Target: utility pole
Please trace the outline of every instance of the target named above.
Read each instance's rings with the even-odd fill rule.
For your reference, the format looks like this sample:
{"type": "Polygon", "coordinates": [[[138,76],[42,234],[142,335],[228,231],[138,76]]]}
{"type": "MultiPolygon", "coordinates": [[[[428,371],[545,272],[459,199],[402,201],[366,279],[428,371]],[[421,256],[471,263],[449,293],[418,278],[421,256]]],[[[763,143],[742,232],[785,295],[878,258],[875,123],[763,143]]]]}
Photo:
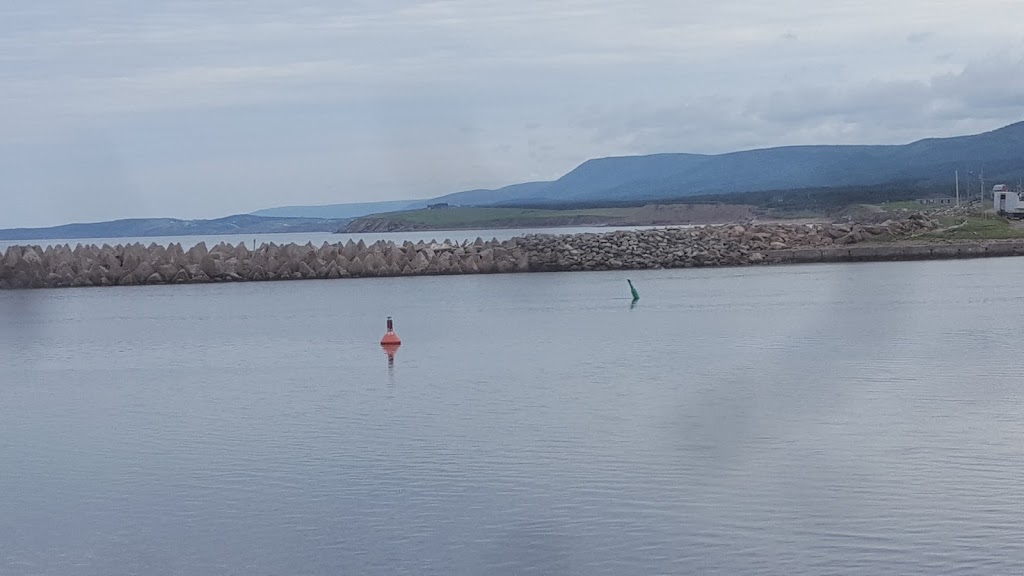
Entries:
{"type": "Polygon", "coordinates": [[[985,191],[984,178],[984,167],[983,165],[979,174],[980,185],[981,187],[980,194],[982,205],[984,202],[985,191]]]}
{"type": "Polygon", "coordinates": [[[960,205],[959,178],[958,175],[958,171],[959,170],[955,171],[956,187],[956,206],[959,207],[960,205]]]}

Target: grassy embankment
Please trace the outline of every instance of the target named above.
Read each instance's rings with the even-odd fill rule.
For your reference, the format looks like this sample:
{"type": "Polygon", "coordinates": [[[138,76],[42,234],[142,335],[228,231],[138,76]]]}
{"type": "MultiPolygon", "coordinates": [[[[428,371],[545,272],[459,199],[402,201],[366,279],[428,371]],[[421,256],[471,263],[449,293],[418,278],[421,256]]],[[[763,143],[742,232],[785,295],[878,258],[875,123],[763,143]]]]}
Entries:
{"type": "Polygon", "coordinates": [[[744,221],[756,215],[752,206],[716,204],[712,205],[686,204],[650,205],[628,207],[588,207],[566,208],[514,207],[456,207],[433,210],[428,209],[371,215],[355,220],[346,230],[352,232],[379,231],[508,228],[540,228],[558,226],[629,226],[728,223],[744,221]]]}
{"type": "MultiPolygon", "coordinates": [[[[1024,238],[1024,229],[1017,227],[1010,221],[993,213],[975,212],[964,215],[952,215],[943,213],[943,209],[927,210],[920,210],[921,206],[914,203],[901,203],[894,205],[886,205],[881,212],[873,211],[872,214],[897,215],[901,212],[918,211],[926,213],[937,212],[932,218],[939,223],[940,228],[908,237],[877,237],[875,241],[894,241],[905,240],[928,241],[961,241],[1015,239],[1024,238]]],[[[864,207],[868,209],[880,207],[864,207]]]]}
{"type": "MultiPolygon", "coordinates": [[[[973,206],[967,214],[951,213],[949,206],[925,206],[895,194],[895,201],[839,203],[844,195],[847,199],[868,200],[880,192],[872,189],[870,194],[855,194],[846,190],[835,196],[793,193],[786,197],[785,207],[768,207],[772,202],[753,202],[745,205],[722,202],[701,204],[689,202],[652,205],[525,207],[455,207],[437,210],[418,210],[375,215],[359,219],[354,223],[379,221],[397,224],[396,229],[434,229],[539,228],[555,226],[604,225],[610,226],[665,225],[688,223],[728,223],[741,221],[749,217],[782,219],[822,217],[844,219],[854,222],[879,222],[888,218],[897,219],[914,212],[932,213],[932,218],[940,223],[941,229],[908,237],[877,237],[875,241],[962,241],[1024,238],[1024,228],[1018,228],[1006,219],[981,211],[992,206],[973,206]],[[829,205],[818,203],[826,197],[829,205]]],[[[733,195],[732,200],[753,199],[757,194],[733,195]]]]}
{"type": "Polygon", "coordinates": [[[936,240],[988,240],[1024,238],[1024,230],[1013,227],[1008,220],[994,215],[980,216],[973,215],[966,217],[942,217],[938,220],[944,228],[924,234],[922,238],[936,240]]]}
{"type": "Polygon", "coordinates": [[[523,227],[544,226],[555,220],[577,219],[601,222],[625,219],[627,209],[611,208],[595,209],[558,210],[512,208],[467,207],[435,210],[419,210],[389,213],[377,216],[390,220],[407,222],[436,228],[497,227],[514,225],[523,227]]]}

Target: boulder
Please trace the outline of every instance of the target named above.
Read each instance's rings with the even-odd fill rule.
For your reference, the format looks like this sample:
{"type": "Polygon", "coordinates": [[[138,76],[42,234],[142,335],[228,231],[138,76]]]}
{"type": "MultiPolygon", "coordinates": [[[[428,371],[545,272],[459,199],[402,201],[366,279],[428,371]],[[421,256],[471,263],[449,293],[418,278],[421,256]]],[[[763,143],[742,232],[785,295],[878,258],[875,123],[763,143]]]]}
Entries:
{"type": "Polygon", "coordinates": [[[346,243],[340,253],[348,260],[352,260],[356,255],[357,257],[359,251],[354,242],[350,238],[346,243]]]}
{"type": "Polygon", "coordinates": [[[22,248],[19,246],[9,246],[5,253],[2,264],[3,266],[11,269],[15,268],[21,259],[23,254],[22,248]]]}
{"type": "Polygon", "coordinates": [[[156,268],[156,272],[166,281],[170,282],[175,276],[182,267],[174,264],[162,264],[156,268]]]}
{"type": "Polygon", "coordinates": [[[417,274],[425,272],[429,266],[429,262],[425,256],[422,252],[417,252],[416,256],[412,260],[410,264],[412,270],[417,274]]]}
{"type": "Polygon", "coordinates": [[[424,273],[430,275],[435,275],[440,273],[441,269],[438,258],[435,257],[429,262],[427,266],[424,270],[424,273]]]}
{"type": "Polygon", "coordinates": [[[199,263],[200,270],[210,279],[215,279],[221,276],[223,274],[221,261],[212,257],[210,254],[205,255],[199,263]]]}
{"type": "Polygon", "coordinates": [[[363,267],[362,276],[377,276],[381,275],[382,268],[386,267],[386,265],[377,254],[371,252],[363,258],[363,267]]]}
{"type": "Polygon", "coordinates": [[[21,258],[22,262],[23,262],[31,267],[42,266],[43,262],[35,247],[26,247],[23,251],[21,258]]]}
{"type": "Polygon", "coordinates": [[[299,261],[297,273],[299,274],[301,278],[308,279],[313,279],[317,278],[317,273],[304,261],[299,261]]]}
{"type": "Polygon", "coordinates": [[[347,270],[351,275],[356,276],[362,276],[364,271],[364,267],[363,263],[358,256],[353,258],[349,265],[347,270]]]}
{"type": "Polygon", "coordinates": [[[88,271],[84,272],[81,276],[88,279],[92,285],[101,285],[102,281],[108,274],[108,270],[99,264],[94,262],[90,267],[88,271]]]}
{"type": "Polygon", "coordinates": [[[144,248],[133,244],[125,248],[121,258],[122,267],[128,271],[134,271],[142,264],[146,256],[144,248]]]}
{"type": "Polygon", "coordinates": [[[199,243],[188,250],[186,254],[186,259],[191,264],[200,264],[208,256],[209,252],[204,241],[199,243]]]}
{"type": "Polygon", "coordinates": [[[153,266],[147,261],[142,261],[132,272],[136,283],[149,283],[148,279],[157,272],[156,271],[153,266]]]}

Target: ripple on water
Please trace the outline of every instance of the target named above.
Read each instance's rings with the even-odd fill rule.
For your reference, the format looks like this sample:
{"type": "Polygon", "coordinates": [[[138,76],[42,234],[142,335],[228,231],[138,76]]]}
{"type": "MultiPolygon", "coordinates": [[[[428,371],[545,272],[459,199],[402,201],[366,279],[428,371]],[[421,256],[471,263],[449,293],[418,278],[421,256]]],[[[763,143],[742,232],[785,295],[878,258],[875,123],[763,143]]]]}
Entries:
{"type": "Polygon", "coordinates": [[[0,331],[4,359],[0,399],[0,574],[496,574],[1012,574],[1024,572],[1024,501],[1018,495],[1023,470],[1022,368],[1012,362],[1017,321],[967,294],[1016,294],[1024,269],[1009,259],[984,262],[943,262],[888,264],[634,273],[645,299],[635,310],[619,301],[622,277],[613,273],[462,277],[146,288],[132,291],[66,290],[41,294],[23,331],[0,331]],[[375,342],[384,316],[396,316],[405,343],[390,368],[375,342]]]}

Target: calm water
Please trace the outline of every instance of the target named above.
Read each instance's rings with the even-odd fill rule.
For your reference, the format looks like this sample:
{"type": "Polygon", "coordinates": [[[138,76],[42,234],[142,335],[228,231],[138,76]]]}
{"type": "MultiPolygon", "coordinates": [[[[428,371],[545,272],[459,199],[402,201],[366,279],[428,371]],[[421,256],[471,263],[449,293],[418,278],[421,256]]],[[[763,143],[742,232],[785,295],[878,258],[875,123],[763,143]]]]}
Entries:
{"type": "Polygon", "coordinates": [[[1021,361],[1024,259],[988,260],[631,273],[643,299],[631,310],[624,276],[615,273],[509,275],[10,292],[0,292],[0,575],[673,574],[743,575],[1024,574],[1024,370],[1021,361]],[[377,344],[390,313],[404,342],[391,367],[377,344]]]}
{"type": "Polygon", "coordinates": [[[73,249],[77,244],[101,246],[105,244],[114,245],[138,242],[148,246],[152,243],[166,246],[172,243],[180,243],[186,250],[204,240],[209,247],[224,241],[234,246],[241,242],[250,247],[255,239],[257,246],[263,243],[285,244],[289,243],[304,244],[311,241],[316,247],[325,242],[332,244],[352,240],[357,243],[361,238],[367,245],[379,240],[392,241],[400,244],[407,240],[414,242],[449,239],[456,242],[467,240],[472,241],[479,237],[488,240],[495,238],[502,240],[533,233],[552,234],[573,234],[587,232],[606,232],[618,230],[634,230],[654,227],[566,227],[562,228],[518,229],[497,229],[351,234],[336,234],[325,232],[258,234],[212,235],[198,236],[172,236],[125,238],[53,239],[47,240],[0,240],[0,253],[12,245],[38,245],[44,247],[51,245],[70,245],[73,249]]]}

